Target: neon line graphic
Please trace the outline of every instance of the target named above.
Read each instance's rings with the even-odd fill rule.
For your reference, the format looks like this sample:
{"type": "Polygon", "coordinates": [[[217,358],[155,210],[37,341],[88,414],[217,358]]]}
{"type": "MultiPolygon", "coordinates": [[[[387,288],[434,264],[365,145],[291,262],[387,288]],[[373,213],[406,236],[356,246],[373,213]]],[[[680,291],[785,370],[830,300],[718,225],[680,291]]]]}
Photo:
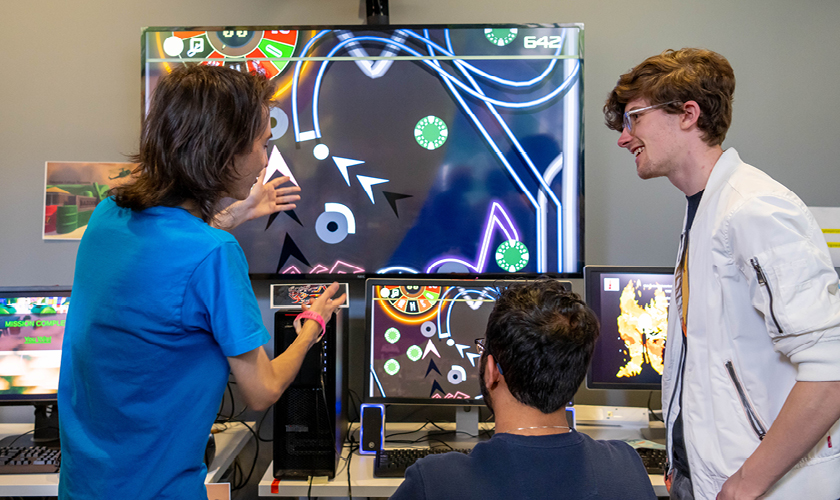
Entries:
{"type": "Polygon", "coordinates": [[[426,268],[426,273],[432,273],[434,269],[445,263],[455,263],[463,265],[477,272],[485,272],[487,256],[491,242],[494,227],[498,227],[505,235],[507,240],[513,240],[520,241],[519,234],[510,218],[500,203],[494,201],[491,206],[485,226],[484,234],[477,263],[475,265],[458,257],[445,257],[434,262],[426,268]]]}
{"type": "MultiPolygon", "coordinates": [[[[554,99],[563,99],[564,106],[563,123],[570,123],[569,127],[563,126],[563,153],[580,138],[577,129],[579,107],[568,103],[578,97],[582,72],[582,63],[576,45],[578,38],[563,28],[560,33],[560,41],[553,55],[523,55],[522,58],[543,59],[548,61],[538,75],[520,81],[491,74],[466,61],[483,58],[456,55],[448,29],[444,29],[445,47],[431,39],[427,29],[422,34],[406,29],[398,29],[389,38],[373,35],[355,36],[351,30],[332,31],[338,40],[325,56],[315,57],[309,55],[318,40],[332,32],[328,29],[318,33],[304,45],[296,61],[292,89],[292,111],[296,142],[321,138],[319,114],[321,84],[329,64],[338,60],[354,60],[363,73],[371,78],[382,77],[401,52],[419,59],[414,61],[425,66],[439,77],[519,189],[535,209],[536,272],[548,272],[548,220],[551,212],[547,200],[557,208],[557,270],[561,272],[576,265],[576,235],[569,230],[575,224],[577,177],[568,178],[566,170],[575,163],[576,158],[555,159],[542,174],[497,108],[522,109],[540,106],[554,99]],[[534,193],[502,152],[499,146],[474,112],[462,92],[484,105],[510,143],[537,185],[534,193]],[[525,89],[542,85],[557,69],[561,54],[570,58],[563,61],[562,81],[542,96],[521,102],[496,99],[487,95],[476,79],[480,79],[498,86],[525,89]],[[311,104],[312,130],[300,133],[300,116],[298,112],[298,88],[302,65],[316,60],[321,62],[313,86],[311,104]],[[370,42],[383,45],[380,55],[371,57],[361,42],[370,42]],[[562,172],[562,202],[550,187],[557,174],[562,172]],[[425,45],[425,54],[407,44],[406,40],[425,45]],[[458,71],[442,67],[441,60],[451,61],[458,71]],[[337,57],[338,51],[345,51],[354,57],[337,57]]],[[[455,256],[440,259],[426,268],[426,272],[445,263],[455,263],[482,273],[486,267],[490,232],[492,228],[488,226],[477,263],[472,263],[455,256]]],[[[398,271],[412,273],[418,272],[410,267],[396,266],[382,269],[378,273],[398,271]]],[[[365,185],[361,176],[357,176],[370,200],[374,202],[371,184],[365,185]]],[[[346,183],[350,184],[346,165],[337,165],[346,183]]],[[[505,230],[502,219],[494,218],[489,221],[505,230]]],[[[506,212],[500,208],[503,218],[510,222],[506,212]]],[[[501,59],[513,56],[488,57],[486,59],[501,59]]],[[[387,180],[372,178],[380,183],[387,180]]]]}
{"type": "Polygon", "coordinates": [[[335,271],[340,266],[344,266],[351,269],[353,273],[363,273],[364,269],[360,267],[347,263],[338,260],[330,271],[330,273],[346,274],[342,271],[335,271]]]}
{"type": "MultiPolygon", "coordinates": [[[[538,84],[551,73],[557,63],[557,59],[551,59],[546,69],[539,75],[529,80],[519,81],[505,79],[487,73],[464,61],[459,59],[454,59],[455,62],[462,64],[467,67],[470,71],[484,78],[505,86],[518,87],[529,87],[538,84]]],[[[429,49],[430,55],[434,55],[433,50],[434,49],[450,57],[457,57],[449,42],[449,29],[444,31],[447,42],[448,50],[437,44],[429,38],[428,29],[424,29],[424,36],[422,37],[415,33],[409,30],[400,30],[400,32],[417,39],[421,40],[429,49]]],[[[565,39],[565,31],[561,36],[560,46],[562,47],[565,39]]],[[[560,48],[553,54],[556,56],[560,54],[560,48]]]]}
{"type": "MultiPolygon", "coordinates": [[[[538,212],[538,234],[547,232],[547,201],[544,193],[541,190],[538,194],[538,200],[541,208],[538,212]]],[[[553,181],[557,174],[561,172],[563,168],[563,160],[564,156],[562,152],[547,166],[544,176],[545,180],[549,185],[553,181]]],[[[563,269],[563,264],[564,248],[562,244],[562,229],[563,221],[562,217],[558,217],[558,269],[563,269]]],[[[547,254],[538,252],[538,265],[545,269],[547,266],[547,254]]]]}
{"type": "MultiPolygon", "coordinates": [[[[338,260],[334,264],[332,268],[329,268],[320,263],[316,265],[309,270],[309,274],[318,274],[326,272],[333,274],[348,274],[348,270],[352,274],[365,273],[364,269],[360,267],[338,260]],[[339,269],[343,267],[344,269],[339,269]]],[[[303,274],[296,266],[292,265],[282,272],[281,274],[303,274]]]]}
{"type": "MultiPolygon", "coordinates": [[[[297,108],[297,91],[301,68],[304,61],[297,61],[295,65],[294,74],[292,81],[292,94],[291,98],[293,121],[293,126],[296,142],[301,142],[299,123],[297,108]]],[[[319,39],[331,31],[329,30],[322,30],[310,39],[304,46],[301,51],[301,55],[305,55],[318,39],[319,39]]]]}
{"type": "MultiPolygon", "coordinates": [[[[374,63],[369,60],[363,60],[355,61],[358,67],[371,79],[375,79],[385,75],[392,64],[393,60],[387,59],[383,59],[374,63]]],[[[366,58],[370,57],[365,49],[359,46],[348,45],[348,52],[353,56],[366,58]]],[[[379,57],[392,57],[400,52],[394,45],[389,45],[384,48],[379,57]]],[[[337,37],[341,40],[346,40],[354,36],[351,31],[344,30],[336,31],[337,37]]],[[[400,31],[395,31],[391,39],[400,42],[405,41],[405,35],[400,31]]]]}
{"type": "MultiPolygon", "coordinates": [[[[451,338],[451,318],[452,306],[462,295],[475,294],[479,295],[478,301],[483,297],[490,301],[494,300],[488,288],[481,290],[476,290],[458,289],[458,293],[451,299],[446,299],[447,294],[457,289],[449,286],[439,299],[440,302],[437,309],[437,319],[438,337],[440,340],[451,338]],[[444,316],[443,307],[448,304],[448,308],[445,314],[445,323],[446,329],[442,328],[441,319],[444,316]]],[[[465,352],[470,346],[461,344],[455,344],[461,357],[464,358],[465,352]]],[[[465,353],[473,367],[475,366],[474,358],[481,355],[471,353],[465,353]]]]}
{"type": "MultiPolygon", "coordinates": [[[[543,189],[538,192],[538,196],[543,197],[547,194],[555,204],[558,216],[557,220],[558,228],[557,234],[558,240],[558,248],[562,249],[562,211],[562,204],[551,189],[548,183],[539,172],[529,156],[519,142],[505,121],[499,114],[493,104],[485,102],[486,106],[498,122],[513,145],[527,164],[534,177],[543,189]]],[[[545,204],[541,202],[537,220],[537,272],[543,272],[547,271],[547,242],[545,238],[547,234],[547,224],[543,228],[540,224],[540,220],[547,223],[547,210],[545,204]]],[[[485,94],[466,69],[461,61],[455,60],[454,63],[473,86],[478,93],[485,94]]],[[[448,29],[445,34],[447,46],[452,52],[451,42],[448,29]]],[[[556,53],[560,53],[559,47],[556,53]]]]}
{"type": "MultiPolygon", "coordinates": [[[[580,60],[576,61],[575,70],[560,86],[542,97],[530,101],[515,103],[517,102],[502,101],[488,97],[470,88],[459,80],[441,68],[437,61],[420,60],[420,62],[436,72],[444,79],[456,85],[477,99],[507,108],[521,109],[538,106],[558,96],[563,96],[576,81],[580,70],[580,60]]],[[[341,41],[327,54],[327,58],[320,67],[315,82],[312,106],[313,122],[316,139],[321,137],[318,115],[319,97],[321,82],[331,58],[346,45],[360,41],[368,41],[377,42],[398,47],[408,53],[417,57],[424,57],[421,53],[410,47],[386,38],[370,36],[361,36],[341,41]]],[[[295,127],[296,139],[299,137],[296,118],[295,127]]],[[[293,85],[293,99],[296,98],[296,89],[293,85]]],[[[293,114],[297,114],[297,107],[293,106],[293,114]]],[[[307,44],[304,49],[310,46],[307,44]]]]}
{"type": "Polygon", "coordinates": [[[538,208],[537,202],[532,195],[503,154],[496,143],[492,139],[484,126],[480,122],[473,112],[466,103],[461,96],[454,88],[450,82],[445,81],[445,83],[462,108],[465,113],[467,113],[497,157],[514,179],[517,185],[526,196],[534,207],[538,208]]]}
{"type": "Polygon", "coordinates": [[[373,364],[371,364],[370,367],[370,374],[372,379],[376,384],[379,389],[380,393],[382,397],[386,397],[386,395],[383,388],[381,383],[375,372],[373,364]]]}
{"type": "Polygon", "coordinates": [[[391,273],[404,274],[402,273],[409,274],[418,274],[419,271],[409,267],[394,266],[390,267],[383,268],[377,271],[376,270],[376,274],[384,274],[391,273]]]}

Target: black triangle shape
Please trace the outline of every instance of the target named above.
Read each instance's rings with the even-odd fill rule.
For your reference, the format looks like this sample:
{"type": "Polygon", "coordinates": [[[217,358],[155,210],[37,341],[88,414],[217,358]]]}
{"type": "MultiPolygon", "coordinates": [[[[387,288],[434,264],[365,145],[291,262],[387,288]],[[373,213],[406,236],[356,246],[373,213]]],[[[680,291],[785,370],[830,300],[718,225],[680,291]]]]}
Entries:
{"type": "MultiPolygon", "coordinates": [[[[303,225],[296,213],[292,209],[284,212],[295,221],[303,228],[303,225]]],[[[267,230],[278,216],[280,212],[275,212],[269,216],[265,230],[267,230]]]]}
{"type": "Polygon", "coordinates": [[[433,359],[430,359],[430,361],[425,377],[424,375],[424,379],[430,372],[434,371],[438,373],[438,375],[442,375],[435,363],[433,359]]]}
{"type": "Polygon", "coordinates": [[[437,380],[433,381],[433,382],[430,394],[430,397],[432,397],[436,391],[440,391],[445,397],[446,393],[445,392],[440,385],[437,380]]]}
{"type": "Polygon", "coordinates": [[[301,251],[287,232],[282,248],[281,253],[277,268],[276,274],[280,274],[282,269],[290,257],[294,257],[309,268],[311,266],[301,251]]]}
{"type": "Polygon", "coordinates": [[[403,194],[392,192],[386,191],[382,191],[392,209],[397,217],[399,218],[396,202],[398,200],[414,196],[413,195],[403,194]]]}

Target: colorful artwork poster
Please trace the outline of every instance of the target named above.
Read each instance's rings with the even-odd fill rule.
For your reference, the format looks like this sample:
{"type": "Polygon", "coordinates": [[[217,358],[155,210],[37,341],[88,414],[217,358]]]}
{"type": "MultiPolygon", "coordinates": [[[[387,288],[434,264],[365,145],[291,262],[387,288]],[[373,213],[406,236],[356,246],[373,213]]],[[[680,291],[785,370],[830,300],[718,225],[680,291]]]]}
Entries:
{"type": "Polygon", "coordinates": [[[45,167],[44,212],[42,227],[44,239],[65,240],[76,240],[81,239],[91,215],[99,202],[107,198],[110,189],[125,183],[131,176],[136,164],[132,163],[70,162],[47,161],[45,167]]]}

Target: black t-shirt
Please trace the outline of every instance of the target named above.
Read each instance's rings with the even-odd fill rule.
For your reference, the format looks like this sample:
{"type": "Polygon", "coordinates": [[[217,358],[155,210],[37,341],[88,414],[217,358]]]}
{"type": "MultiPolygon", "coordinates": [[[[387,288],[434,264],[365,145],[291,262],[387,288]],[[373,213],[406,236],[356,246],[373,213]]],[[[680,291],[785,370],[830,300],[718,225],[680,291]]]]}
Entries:
{"type": "MultiPolygon", "coordinates": [[[[673,465],[683,476],[690,477],[690,471],[685,444],[681,410],[674,423],[672,430],[672,439],[673,465]]],[[[690,231],[701,199],[704,191],[701,191],[693,195],[686,197],[688,202],[687,213],[687,217],[685,229],[686,232],[690,231]]],[[[682,408],[682,374],[680,374],[680,403],[682,408]]],[[[684,350],[688,349],[687,339],[684,339],[684,350]]],[[[686,247],[683,251],[687,251],[686,247]]]]}

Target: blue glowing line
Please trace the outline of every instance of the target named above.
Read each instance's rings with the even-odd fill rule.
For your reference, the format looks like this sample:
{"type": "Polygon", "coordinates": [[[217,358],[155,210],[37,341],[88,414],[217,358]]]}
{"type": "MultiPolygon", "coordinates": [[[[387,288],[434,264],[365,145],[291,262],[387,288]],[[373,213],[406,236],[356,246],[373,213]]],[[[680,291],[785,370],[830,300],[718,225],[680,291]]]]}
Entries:
{"type": "MultiPolygon", "coordinates": [[[[482,297],[484,297],[492,301],[496,300],[488,293],[484,290],[469,290],[463,289],[458,292],[453,299],[453,303],[459,297],[468,293],[476,293],[480,296],[478,300],[482,297]]],[[[452,307],[447,310],[446,321],[447,331],[450,332],[450,338],[451,336],[451,332],[450,323],[452,307]]]]}
{"type": "MultiPolygon", "coordinates": [[[[517,103],[499,100],[485,96],[468,87],[462,82],[431,61],[423,59],[419,61],[438,73],[442,78],[453,83],[472,96],[482,101],[492,103],[505,108],[523,109],[540,105],[568,91],[571,85],[575,81],[580,70],[580,60],[577,61],[572,75],[553,91],[541,97],[531,101],[517,103]]],[[[416,57],[427,57],[414,49],[402,43],[398,43],[391,39],[369,36],[360,36],[339,42],[326,56],[328,58],[332,57],[346,45],[360,41],[371,41],[397,47],[416,57]]],[[[313,119],[316,138],[320,138],[320,129],[317,116],[318,100],[321,81],[326,70],[327,64],[331,61],[327,60],[321,66],[318,73],[313,91],[313,119]]]]}
{"type": "MultiPolygon", "coordinates": [[[[561,204],[559,200],[546,183],[544,179],[531,160],[529,156],[524,150],[519,142],[504,120],[498,113],[494,105],[485,101],[485,104],[501,126],[517,150],[522,156],[536,179],[555,204],[560,208],[561,204]]],[[[454,60],[454,63],[473,86],[478,93],[484,94],[477,83],[468,72],[462,66],[462,61],[454,60]]],[[[451,41],[449,37],[449,31],[445,30],[447,46],[451,49],[451,41]]]]}
{"type": "Polygon", "coordinates": [[[379,380],[378,376],[376,374],[372,363],[371,362],[370,369],[370,374],[371,376],[374,380],[380,391],[382,397],[386,397],[386,395],[381,383],[379,380]]]}
{"type": "Polygon", "coordinates": [[[451,291],[456,289],[453,287],[447,287],[444,292],[438,299],[438,310],[436,315],[437,323],[438,338],[442,340],[442,339],[447,338],[451,338],[448,327],[446,332],[442,329],[441,320],[443,306],[449,302],[444,299],[451,291]],[[444,337],[444,332],[448,337],[444,337]]]}
{"type": "MultiPolygon", "coordinates": [[[[528,80],[523,81],[509,80],[487,73],[480,69],[465,61],[455,60],[455,62],[459,62],[468,68],[472,72],[484,78],[495,82],[505,86],[516,87],[528,87],[541,82],[547,75],[551,73],[554,67],[557,63],[557,59],[551,59],[548,66],[540,75],[528,80]]],[[[430,56],[432,52],[431,48],[435,49],[447,56],[452,57],[457,57],[449,42],[449,29],[444,30],[447,40],[447,44],[448,50],[437,44],[429,38],[428,30],[424,28],[424,36],[422,37],[413,31],[407,30],[398,30],[411,37],[423,41],[430,49],[430,56]]],[[[559,47],[555,52],[555,56],[560,55],[561,50],[559,47]]],[[[565,30],[562,36],[563,38],[560,43],[561,48],[565,38],[565,30]]]]}
{"type": "MultiPolygon", "coordinates": [[[[544,178],[533,163],[531,159],[505,121],[499,114],[493,104],[485,102],[486,107],[496,119],[518,152],[525,161],[533,175],[542,188],[544,193],[548,195],[557,208],[557,213],[558,235],[562,228],[562,204],[550,187],[544,178]]],[[[543,250],[543,241],[547,238],[547,234],[542,234],[539,219],[535,222],[537,226],[536,234],[537,236],[537,250],[538,256],[536,262],[538,272],[545,272],[543,265],[543,260],[539,255],[543,250]]],[[[467,80],[470,82],[477,92],[484,94],[479,85],[464,67],[463,61],[454,60],[455,64],[467,80]]],[[[450,51],[454,50],[451,43],[451,39],[449,35],[449,30],[445,30],[445,38],[447,47],[450,51]]],[[[558,252],[560,252],[561,244],[560,236],[558,236],[558,252]]]]}
{"type": "MultiPolygon", "coordinates": [[[[537,201],[524,184],[495,142],[490,136],[486,129],[461,96],[448,80],[443,80],[447,87],[458,102],[462,109],[470,118],[474,124],[510,175],[512,176],[515,182],[521,191],[529,200],[534,208],[538,211],[539,207],[537,201]]],[[[434,65],[440,66],[438,61],[434,61],[434,65]]]]}
{"type": "Polygon", "coordinates": [[[394,272],[396,271],[400,273],[417,274],[419,273],[419,271],[409,267],[394,266],[381,269],[377,271],[376,270],[376,274],[382,274],[394,272]]]}
{"type": "MultiPolygon", "coordinates": [[[[299,119],[297,109],[297,89],[300,72],[303,61],[297,61],[295,65],[294,74],[292,82],[292,97],[291,95],[292,105],[293,125],[296,142],[300,142],[299,119]]],[[[317,40],[331,31],[332,30],[322,30],[307,42],[302,49],[300,55],[304,57],[311,47],[317,40]]]]}

